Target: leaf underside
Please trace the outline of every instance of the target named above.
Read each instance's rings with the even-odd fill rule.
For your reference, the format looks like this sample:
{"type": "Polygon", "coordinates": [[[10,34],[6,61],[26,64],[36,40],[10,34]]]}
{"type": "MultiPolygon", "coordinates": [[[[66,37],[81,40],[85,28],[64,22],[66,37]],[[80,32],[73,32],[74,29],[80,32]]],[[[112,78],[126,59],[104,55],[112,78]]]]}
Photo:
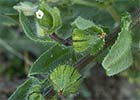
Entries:
{"type": "Polygon", "coordinates": [[[120,33],[119,34],[119,35],[115,43],[111,48],[109,52],[105,58],[104,59],[102,63],[102,64],[106,71],[108,76],[111,76],[117,74],[122,71],[126,69],[132,65],[133,61],[131,50],[131,45],[132,41],[131,32],[129,29],[130,23],[131,23],[131,19],[130,15],[126,14],[128,15],[125,15],[122,19],[122,23],[123,25],[120,33]]]}

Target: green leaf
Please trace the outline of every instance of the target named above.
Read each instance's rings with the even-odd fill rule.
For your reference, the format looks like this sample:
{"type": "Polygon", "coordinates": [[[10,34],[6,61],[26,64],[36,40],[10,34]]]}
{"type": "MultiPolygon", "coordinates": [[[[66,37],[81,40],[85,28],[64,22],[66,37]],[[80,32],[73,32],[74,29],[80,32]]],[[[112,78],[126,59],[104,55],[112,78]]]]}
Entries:
{"type": "Polygon", "coordinates": [[[33,78],[30,78],[17,88],[17,90],[12,94],[8,100],[28,100],[28,99],[31,93],[32,94],[34,92],[40,92],[40,86],[38,85],[39,83],[38,79],[31,77],[33,78]]]}
{"type": "Polygon", "coordinates": [[[36,33],[37,34],[36,30],[37,31],[35,24],[35,22],[34,18],[27,17],[22,13],[24,12],[20,12],[19,15],[20,22],[22,27],[24,31],[26,36],[32,40],[34,41],[43,43],[48,42],[52,42],[54,41],[50,40],[51,39],[47,37],[47,36],[43,38],[37,37],[36,33]]]}
{"type": "Polygon", "coordinates": [[[35,62],[32,66],[30,71],[29,73],[29,77],[30,75],[39,74],[46,74],[53,70],[54,68],[55,67],[60,64],[68,63],[68,62],[70,63],[74,61],[75,61],[74,54],[73,55],[73,50],[71,48],[67,48],[59,46],[60,45],[56,45],[52,47],[42,54],[35,62]]]}
{"type": "Polygon", "coordinates": [[[131,66],[133,62],[131,50],[131,46],[132,42],[131,32],[129,28],[131,22],[131,18],[129,14],[127,13],[124,17],[123,15],[121,22],[122,20],[122,27],[121,32],[120,32],[118,37],[115,43],[111,48],[111,49],[107,55],[104,59],[102,63],[102,64],[106,71],[108,76],[111,76],[119,73],[120,72],[121,72],[131,66]]]}
{"type": "Polygon", "coordinates": [[[50,78],[52,82],[54,88],[58,93],[60,95],[66,95],[68,94],[77,92],[78,88],[80,84],[80,80],[81,76],[75,68],[70,66],[71,65],[60,65],[55,69],[54,70],[50,75],[50,78]]]}

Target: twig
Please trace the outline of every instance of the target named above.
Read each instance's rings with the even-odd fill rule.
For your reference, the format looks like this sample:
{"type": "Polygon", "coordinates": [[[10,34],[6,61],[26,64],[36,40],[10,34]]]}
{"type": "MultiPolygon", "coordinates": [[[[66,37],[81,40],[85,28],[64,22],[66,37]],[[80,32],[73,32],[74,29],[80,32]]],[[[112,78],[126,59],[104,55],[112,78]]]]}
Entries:
{"type": "Polygon", "coordinates": [[[52,39],[66,46],[71,46],[71,42],[60,37],[55,33],[54,33],[50,35],[49,35],[51,39],[52,39]]]}

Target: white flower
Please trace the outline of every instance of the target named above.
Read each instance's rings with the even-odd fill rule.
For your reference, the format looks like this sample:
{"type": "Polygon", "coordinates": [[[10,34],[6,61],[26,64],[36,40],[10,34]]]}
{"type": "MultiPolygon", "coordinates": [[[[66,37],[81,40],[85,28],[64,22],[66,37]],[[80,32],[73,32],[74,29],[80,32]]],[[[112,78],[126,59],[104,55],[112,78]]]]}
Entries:
{"type": "Polygon", "coordinates": [[[40,9],[36,12],[36,16],[38,19],[42,19],[42,18],[44,15],[43,11],[41,11],[40,9]]]}

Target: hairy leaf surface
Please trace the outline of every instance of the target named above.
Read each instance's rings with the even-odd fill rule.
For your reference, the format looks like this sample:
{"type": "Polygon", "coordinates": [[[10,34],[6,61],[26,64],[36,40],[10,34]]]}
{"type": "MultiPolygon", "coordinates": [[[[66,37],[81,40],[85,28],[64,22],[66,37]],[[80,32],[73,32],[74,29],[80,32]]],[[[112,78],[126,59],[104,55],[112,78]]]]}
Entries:
{"type": "Polygon", "coordinates": [[[57,94],[63,95],[64,93],[64,95],[72,93],[75,93],[77,91],[80,84],[80,80],[81,76],[75,68],[68,65],[60,65],[55,69],[54,70],[50,75],[50,78],[52,82],[54,89],[59,93],[57,94]]]}
{"type": "Polygon", "coordinates": [[[74,28],[72,35],[73,44],[72,44],[74,49],[76,50],[74,51],[81,52],[88,51],[90,53],[94,55],[95,54],[102,48],[105,42],[104,40],[104,36],[103,38],[98,37],[102,35],[102,33],[104,33],[103,29],[100,27],[96,25],[91,21],[85,19],[81,17],[78,17],[73,23],[72,25],[77,28],[74,28]]]}
{"type": "MultiPolygon", "coordinates": [[[[35,92],[39,93],[41,88],[40,88],[38,79],[31,77],[33,78],[30,78],[18,87],[17,89],[11,96],[8,100],[33,100],[30,98],[33,98],[32,93],[34,96],[35,97],[34,91],[35,92]]],[[[36,98],[37,96],[38,95],[41,97],[41,96],[42,95],[36,94],[36,98]]],[[[37,99],[40,100],[42,99],[37,99]]],[[[43,96],[42,97],[43,99],[43,96]]]]}
{"type": "Polygon", "coordinates": [[[73,50],[71,48],[67,48],[57,45],[56,45],[52,47],[42,54],[35,62],[32,66],[31,71],[30,69],[29,75],[40,74],[46,74],[53,70],[56,66],[60,64],[71,63],[74,61],[75,61],[75,56],[74,58],[73,50]]]}
{"type": "Polygon", "coordinates": [[[126,15],[122,17],[122,27],[121,32],[120,32],[118,37],[115,43],[111,48],[111,49],[107,55],[104,59],[102,63],[103,67],[106,69],[107,75],[111,76],[117,74],[122,71],[126,69],[132,65],[133,61],[131,51],[131,45],[132,41],[131,32],[129,29],[130,24],[131,22],[131,18],[129,14],[126,14],[126,15]]]}

